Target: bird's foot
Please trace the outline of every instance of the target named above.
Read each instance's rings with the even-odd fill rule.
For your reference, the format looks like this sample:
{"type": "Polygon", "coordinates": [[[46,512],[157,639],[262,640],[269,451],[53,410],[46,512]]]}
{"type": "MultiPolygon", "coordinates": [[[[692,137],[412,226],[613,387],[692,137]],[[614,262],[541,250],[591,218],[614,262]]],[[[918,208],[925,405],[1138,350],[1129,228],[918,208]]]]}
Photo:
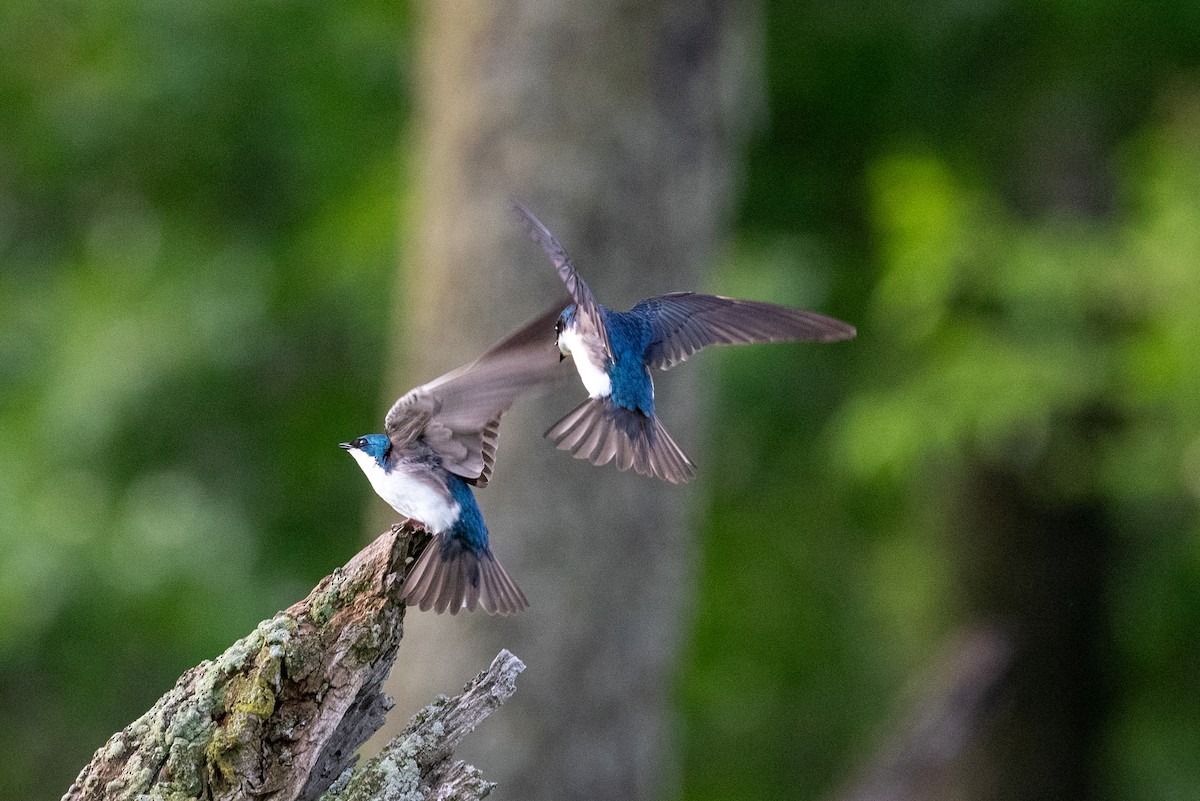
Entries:
{"type": "Polygon", "coordinates": [[[406,528],[410,529],[418,533],[431,533],[423,522],[415,519],[406,517],[399,522],[393,524],[391,528],[393,533],[397,533],[406,528]]]}

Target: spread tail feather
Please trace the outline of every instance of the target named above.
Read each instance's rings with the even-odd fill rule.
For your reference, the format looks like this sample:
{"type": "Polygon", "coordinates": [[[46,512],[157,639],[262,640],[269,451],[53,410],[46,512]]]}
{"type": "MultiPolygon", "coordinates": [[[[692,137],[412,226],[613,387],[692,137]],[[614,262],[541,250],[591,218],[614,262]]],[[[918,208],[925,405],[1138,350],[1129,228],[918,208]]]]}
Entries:
{"type": "Polygon", "coordinates": [[[424,612],[432,609],[439,614],[448,611],[453,616],[463,609],[471,612],[480,607],[489,614],[510,615],[528,608],[527,598],[486,546],[481,551],[472,551],[457,539],[449,537],[443,532],[434,536],[408,574],[399,594],[407,605],[416,605],[424,612]]]}
{"type": "Polygon", "coordinates": [[[586,459],[598,467],[615,460],[617,468],[623,471],[632,468],[638,473],[675,483],[688,482],[695,475],[695,466],[670,437],[656,416],[648,416],[636,411],[617,406],[608,398],[589,398],[552,427],[545,436],[553,440],[559,449],[569,451],[578,459],[586,459]]]}

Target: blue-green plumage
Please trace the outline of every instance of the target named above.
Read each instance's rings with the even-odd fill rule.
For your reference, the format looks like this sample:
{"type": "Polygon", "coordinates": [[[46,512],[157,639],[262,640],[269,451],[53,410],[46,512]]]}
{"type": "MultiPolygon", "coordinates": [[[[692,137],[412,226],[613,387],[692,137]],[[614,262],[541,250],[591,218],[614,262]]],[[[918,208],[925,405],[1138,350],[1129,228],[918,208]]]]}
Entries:
{"type": "Polygon", "coordinates": [[[361,450],[375,460],[386,472],[390,472],[391,467],[395,462],[394,456],[390,453],[392,449],[390,439],[384,434],[369,434],[359,438],[362,442],[361,450]]]}
{"type": "Polygon", "coordinates": [[[460,506],[458,518],[448,530],[447,544],[452,540],[457,541],[472,552],[477,553],[488,549],[488,531],[471,487],[459,477],[452,474],[447,474],[447,483],[451,496],[460,506]]]}
{"type": "Polygon", "coordinates": [[[654,398],[652,378],[645,362],[645,353],[652,335],[651,325],[645,318],[632,312],[617,312],[602,306],[600,312],[606,327],[612,351],[612,360],[606,368],[612,385],[610,397],[613,403],[622,408],[637,411],[646,416],[654,415],[654,398]]]}
{"type": "Polygon", "coordinates": [[[599,466],[613,461],[620,470],[630,469],[675,483],[691,480],[696,468],[665,431],[655,413],[651,369],[667,370],[706,345],[796,341],[832,342],[856,336],[853,325],[809,311],[759,302],[682,291],[642,300],[627,312],[616,312],[599,304],[556,238],[528,209],[516,202],[514,208],[530,236],[550,258],[574,303],[561,314],[556,333],[561,354],[571,356],[590,397],[546,432],[559,448],[599,466]]]}
{"type": "Polygon", "coordinates": [[[496,559],[489,546],[489,534],[472,488],[488,485],[495,462],[499,420],[521,394],[552,382],[560,362],[551,331],[564,306],[557,304],[470,363],[406,393],[395,402],[384,419],[386,434],[369,434],[341,444],[358,463],[377,494],[397,512],[425,529],[433,538],[407,570],[398,594],[409,604],[452,614],[481,608],[489,613],[512,614],[529,606],[524,594],[496,559]]]}

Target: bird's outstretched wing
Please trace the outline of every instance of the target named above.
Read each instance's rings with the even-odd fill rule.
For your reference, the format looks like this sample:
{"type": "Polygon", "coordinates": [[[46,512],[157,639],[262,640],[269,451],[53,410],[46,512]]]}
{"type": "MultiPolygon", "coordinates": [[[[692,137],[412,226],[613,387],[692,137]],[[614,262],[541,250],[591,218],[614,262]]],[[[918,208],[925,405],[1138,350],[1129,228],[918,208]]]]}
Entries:
{"type": "Polygon", "coordinates": [[[585,336],[591,334],[598,338],[605,350],[604,357],[611,359],[612,350],[599,308],[590,289],[578,274],[564,248],[549,230],[534,214],[518,201],[513,201],[513,207],[530,237],[551,260],[577,308],[577,319],[582,322],[582,332],[585,336]]]}
{"type": "Polygon", "coordinates": [[[853,338],[857,330],[845,322],[813,312],[766,303],[685,292],[680,292],[642,300],[630,312],[644,314],[650,319],[653,335],[646,352],[647,364],[666,371],[705,346],[719,344],[742,344],[799,341],[831,342],[853,338]]]}
{"type": "Polygon", "coordinates": [[[559,354],[555,341],[554,323],[566,304],[564,300],[521,328],[473,362],[412,390],[397,400],[385,417],[385,430],[395,447],[399,448],[421,437],[435,450],[447,470],[479,486],[486,485],[494,468],[499,419],[522,394],[550,384],[563,375],[559,368],[559,354]]]}

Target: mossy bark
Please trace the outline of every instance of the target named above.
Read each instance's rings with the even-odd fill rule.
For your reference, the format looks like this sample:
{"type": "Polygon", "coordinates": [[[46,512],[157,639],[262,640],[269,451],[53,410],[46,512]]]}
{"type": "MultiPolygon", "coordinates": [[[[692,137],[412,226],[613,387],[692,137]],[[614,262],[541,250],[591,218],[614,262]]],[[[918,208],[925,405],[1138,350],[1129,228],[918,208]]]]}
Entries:
{"type": "MultiPolygon", "coordinates": [[[[279,801],[317,799],[355,763],[358,749],[382,724],[392,702],[380,689],[393,664],[403,632],[404,604],[396,594],[408,567],[428,542],[428,536],[409,527],[396,527],[376,539],[347,564],[322,580],[307,598],[267,620],[217,658],[189,670],[148,712],[111,738],[95,755],[64,796],[63,801],[226,799],[252,798],[279,801]]],[[[472,769],[462,766],[444,774],[460,798],[482,797],[491,787],[472,769]]],[[[421,744],[443,755],[441,761],[423,760],[430,769],[449,760],[449,751],[464,732],[457,730],[439,739],[427,732],[421,744]]],[[[496,662],[508,666],[506,691],[497,691],[476,706],[488,712],[510,694],[519,661],[506,652],[496,662]]],[[[438,791],[443,774],[432,772],[414,786],[438,791]]]]}

